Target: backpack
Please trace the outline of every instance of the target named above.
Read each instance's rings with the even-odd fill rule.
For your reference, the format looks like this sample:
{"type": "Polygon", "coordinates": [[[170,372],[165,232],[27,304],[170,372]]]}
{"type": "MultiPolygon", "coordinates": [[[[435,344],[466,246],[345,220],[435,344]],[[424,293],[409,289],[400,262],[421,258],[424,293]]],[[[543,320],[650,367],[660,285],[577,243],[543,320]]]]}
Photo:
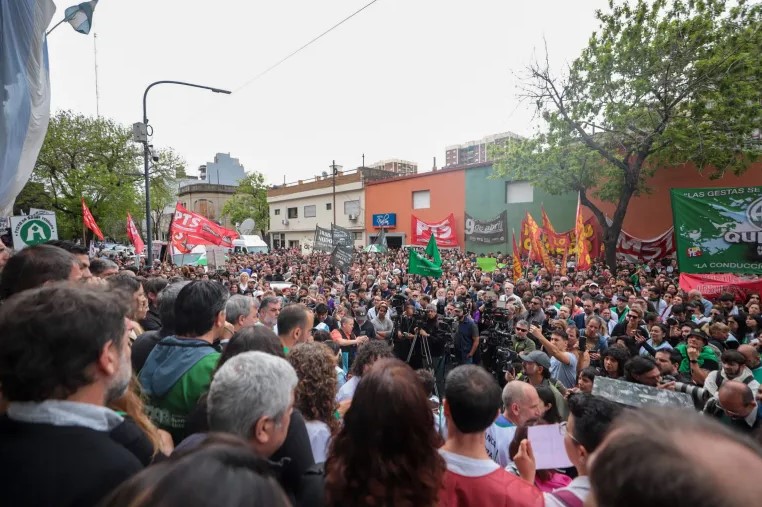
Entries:
{"type": "MultiPolygon", "coordinates": [[[[717,389],[718,391],[725,379],[721,376],[722,371],[721,370],[717,370],[716,383],[717,389]]],[[[742,382],[747,385],[749,385],[754,379],[753,375],[748,375],[745,379],[740,382],[742,382]]]]}

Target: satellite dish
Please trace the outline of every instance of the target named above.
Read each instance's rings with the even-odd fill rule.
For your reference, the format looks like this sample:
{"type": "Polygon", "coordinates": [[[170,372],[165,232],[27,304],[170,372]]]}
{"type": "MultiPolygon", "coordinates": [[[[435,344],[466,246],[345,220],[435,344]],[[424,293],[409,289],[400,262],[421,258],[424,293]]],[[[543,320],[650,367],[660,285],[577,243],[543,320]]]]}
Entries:
{"type": "Polygon", "coordinates": [[[326,171],[322,171],[322,173],[321,174],[323,178],[327,178],[328,177],[328,173],[326,171]]]}
{"type": "Polygon", "coordinates": [[[255,230],[256,224],[254,220],[249,217],[242,222],[238,228],[239,232],[243,235],[248,235],[252,234],[255,230]]]}

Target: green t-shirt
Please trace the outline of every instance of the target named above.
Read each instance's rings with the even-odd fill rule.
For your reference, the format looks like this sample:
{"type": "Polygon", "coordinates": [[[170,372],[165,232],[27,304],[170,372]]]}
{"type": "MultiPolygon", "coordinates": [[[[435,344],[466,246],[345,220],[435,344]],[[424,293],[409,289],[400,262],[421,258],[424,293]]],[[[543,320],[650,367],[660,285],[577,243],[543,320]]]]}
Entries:
{"type": "Polygon", "coordinates": [[[175,383],[167,394],[163,398],[149,397],[146,404],[146,412],[154,423],[161,429],[168,431],[176,444],[187,436],[186,427],[188,416],[195,408],[200,397],[208,391],[211,381],[211,376],[219,361],[220,353],[214,352],[205,356],[197,362],[175,383]]]}

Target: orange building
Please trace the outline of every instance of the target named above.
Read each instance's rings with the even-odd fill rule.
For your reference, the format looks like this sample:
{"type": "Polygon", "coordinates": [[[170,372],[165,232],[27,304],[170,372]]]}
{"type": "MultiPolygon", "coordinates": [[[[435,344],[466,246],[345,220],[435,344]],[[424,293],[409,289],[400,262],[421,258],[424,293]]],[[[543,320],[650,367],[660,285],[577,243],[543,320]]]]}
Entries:
{"type": "MultiPolygon", "coordinates": [[[[719,179],[713,180],[709,178],[713,174],[709,169],[703,173],[699,173],[692,164],[658,170],[647,184],[652,192],[635,197],[630,201],[624,221],[623,228],[630,234],[638,238],[647,239],[660,235],[673,225],[673,219],[670,198],[670,188],[696,188],[758,186],[762,185],[762,163],[755,163],[739,176],[729,173],[719,179]]],[[[608,217],[612,217],[615,210],[615,204],[600,201],[591,196],[591,200],[605,212],[608,217]]],[[[584,212],[587,216],[592,215],[585,206],[584,212]]]]}
{"type": "Polygon", "coordinates": [[[387,220],[393,219],[395,225],[387,227],[387,243],[391,248],[409,244],[411,235],[411,214],[427,222],[433,222],[445,219],[450,213],[454,214],[456,226],[456,236],[463,250],[465,201],[465,174],[463,168],[445,169],[387,180],[366,183],[365,192],[365,222],[370,244],[381,230],[373,225],[378,223],[379,217],[374,222],[374,214],[387,220]]]}

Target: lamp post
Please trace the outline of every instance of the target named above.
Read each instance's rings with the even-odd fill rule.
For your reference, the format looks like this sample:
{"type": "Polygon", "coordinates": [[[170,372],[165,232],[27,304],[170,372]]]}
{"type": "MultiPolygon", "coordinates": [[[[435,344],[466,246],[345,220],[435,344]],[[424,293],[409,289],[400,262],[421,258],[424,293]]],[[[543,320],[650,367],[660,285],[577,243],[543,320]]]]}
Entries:
{"type": "Polygon", "coordinates": [[[142,141],[144,150],[144,167],[145,189],[146,221],[147,250],[146,254],[147,258],[147,264],[149,271],[153,266],[153,253],[152,246],[153,241],[151,223],[150,190],[149,167],[148,119],[147,114],[147,96],[150,89],[155,86],[161,84],[172,84],[209,90],[215,93],[231,94],[231,91],[207,86],[179,81],[169,80],[160,80],[152,83],[148,85],[144,92],[143,99],[143,137],[142,141]]]}
{"type": "Polygon", "coordinates": [[[332,194],[333,201],[332,205],[333,215],[333,224],[336,225],[336,180],[337,172],[341,170],[343,166],[335,164],[335,160],[333,160],[331,165],[332,171],[332,181],[333,185],[332,194]]]}

